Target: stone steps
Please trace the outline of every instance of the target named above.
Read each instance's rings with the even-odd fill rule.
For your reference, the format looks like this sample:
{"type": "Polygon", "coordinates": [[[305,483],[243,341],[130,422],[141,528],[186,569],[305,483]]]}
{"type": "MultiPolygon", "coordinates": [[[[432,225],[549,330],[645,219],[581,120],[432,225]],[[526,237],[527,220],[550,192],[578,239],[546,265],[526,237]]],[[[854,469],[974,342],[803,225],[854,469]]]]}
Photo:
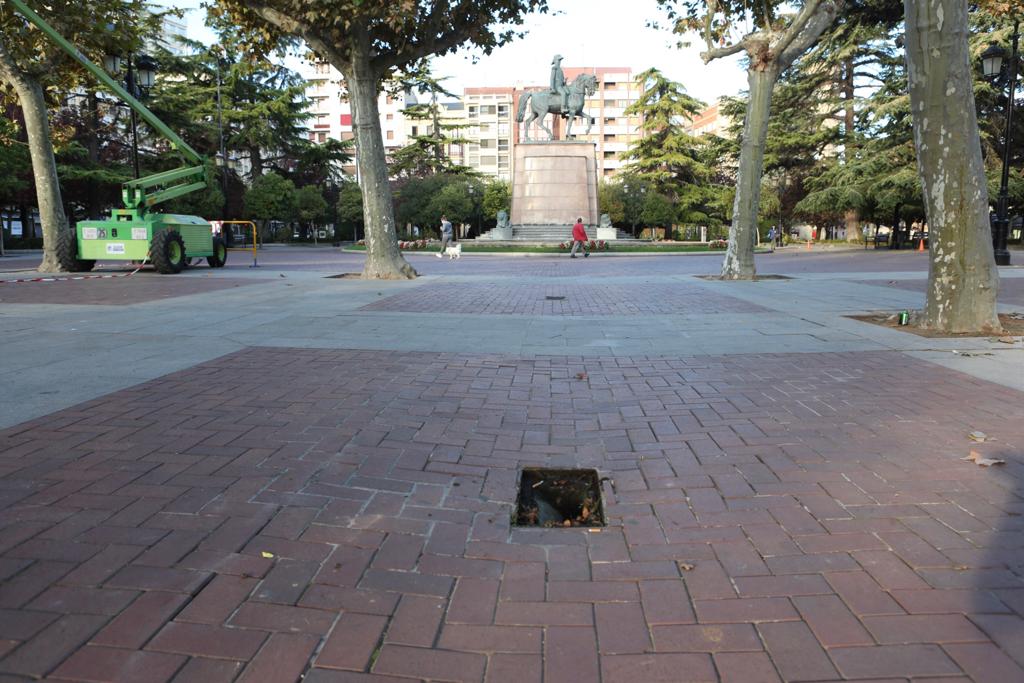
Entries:
{"type": "MultiPolygon", "coordinates": [[[[553,242],[571,241],[572,227],[567,225],[523,225],[513,227],[512,241],[553,242]]],[[[483,241],[490,241],[498,238],[491,236],[491,230],[476,239],[483,241]]],[[[630,239],[629,234],[621,230],[617,230],[617,239],[630,239]]],[[[591,234],[591,239],[596,239],[595,235],[591,234]]],[[[596,228],[590,231],[596,234],[596,228]]]]}

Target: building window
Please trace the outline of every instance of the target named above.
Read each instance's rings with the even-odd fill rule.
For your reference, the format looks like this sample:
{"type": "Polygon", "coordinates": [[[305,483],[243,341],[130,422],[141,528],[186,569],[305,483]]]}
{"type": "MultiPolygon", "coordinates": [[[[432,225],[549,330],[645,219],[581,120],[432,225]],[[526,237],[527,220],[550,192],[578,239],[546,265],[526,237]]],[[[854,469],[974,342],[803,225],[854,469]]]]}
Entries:
{"type": "Polygon", "coordinates": [[[603,158],[606,159],[615,159],[616,157],[616,152],[612,151],[605,151],[603,154],[603,158]]]}
{"type": "Polygon", "coordinates": [[[468,106],[468,118],[478,118],[478,106],[468,106]]]}
{"type": "Polygon", "coordinates": [[[414,137],[418,135],[418,127],[416,126],[412,126],[411,129],[411,133],[414,137]]]}
{"type": "Polygon", "coordinates": [[[327,136],[326,132],[320,132],[317,134],[318,142],[321,143],[325,143],[326,141],[327,136]]]}
{"type": "Polygon", "coordinates": [[[491,124],[485,123],[481,123],[479,126],[479,131],[481,135],[485,134],[489,134],[492,132],[492,128],[491,124]]]}
{"type": "Polygon", "coordinates": [[[495,149],[496,144],[494,139],[481,139],[479,142],[480,149],[495,149]]]}
{"type": "Polygon", "coordinates": [[[497,162],[497,158],[494,156],[480,156],[480,166],[495,166],[497,162]]]}
{"type": "Polygon", "coordinates": [[[479,157],[475,155],[468,155],[467,165],[474,167],[479,166],[479,157]]]}
{"type": "Polygon", "coordinates": [[[616,141],[616,135],[612,134],[605,134],[603,137],[604,141],[616,141]]]}
{"type": "Polygon", "coordinates": [[[617,120],[615,117],[605,117],[604,120],[604,124],[608,125],[612,125],[616,124],[617,120]]]}
{"type": "Polygon", "coordinates": [[[386,139],[389,140],[393,140],[394,138],[394,131],[390,130],[388,130],[386,134],[386,139]]]}
{"type": "Polygon", "coordinates": [[[510,125],[506,123],[500,123],[497,127],[497,132],[498,136],[508,136],[510,133],[510,125]]]}
{"type": "Polygon", "coordinates": [[[395,114],[389,113],[387,114],[386,115],[386,120],[391,121],[394,119],[394,115],[395,114]]]}
{"type": "Polygon", "coordinates": [[[496,105],[482,105],[480,108],[480,115],[493,116],[496,114],[496,105]]]}
{"type": "Polygon", "coordinates": [[[510,112],[509,111],[509,105],[505,104],[499,104],[497,107],[497,113],[499,117],[508,117],[510,112]]]}
{"type": "Polygon", "coordinates": [[[505,169],[509,168],[509,159],[508,155],[498,156],[498,169],[505,169]]]}
{"type": "Polygon", "coordinates": [[[329,74],[330,70],[330,64],[326,62],[320,62],[315,65],[315,74],[329,74]]]}
{"type": "Polygon", "coordinates": [[[498,142],[497,147],[499,151],[509,151],[509,139],[499,139],[498,142]]]}

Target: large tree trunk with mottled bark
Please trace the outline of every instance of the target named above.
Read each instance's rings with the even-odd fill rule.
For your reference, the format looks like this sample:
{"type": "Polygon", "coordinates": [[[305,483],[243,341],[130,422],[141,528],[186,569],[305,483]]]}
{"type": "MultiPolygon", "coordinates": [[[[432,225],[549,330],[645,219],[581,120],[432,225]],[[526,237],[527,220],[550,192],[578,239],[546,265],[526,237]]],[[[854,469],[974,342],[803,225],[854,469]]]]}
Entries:
{"type": "Polygon", "coordinates": [[[56,252],[57,236],[63,231],[69,230],[68,222],[64,212],[54,153],[50,136],[47,110],[42,89],[38,82],[30,81],[22,85],[14,85],[23,109],[37,200],[43,236],[43,258],[38,270],[42,272],[59,272],[63,270],[58,262],[56,252]]]}
{"type": "Polygon", "coordinates": [[[343,71],[352,107],[360,185],[362,191],[366,249],[366,259],[362,277],[372,279],[411,279],[417,276],[416,271],[403,257],[398,247],[390,185],[377,103],[379,92],[379,76],[373,71],[370,61],[370,47],[367,39],[354,42],[350,62],[343,71]]]}
{"type": "Polygon", "coordinates": [[[968,8],[966,0],[904,0],[906,32],[906,55],[915,142],[929,228],[930,271],[923,326],[948,332],[972,332],[985,334],[1001,330],[996,309],[998,282],[989,219],[989,203],[977,123],[968,42],[968,8]]]}
{"type": "Polygon", "coordinates": [[[772,93],[779,74],[776,63],[752,64],[748,71],[749,96],[743,129],[730,236],[721,274],[723,279],[753,279],[756,275],[754,252],[766,139],[767,135],[772,93]]]}
{"type": "Polygon", "coordinates": [[[42,272],[59,272],[63,270],[58,262],[56,253],[57,237],[61,232],[69,229],[63,206],[53,147],[51,142],[47,108],[42,87],[37,80],[20,70],[5,47],[0,43],[0,75],[16,92],[23,112],[43,235],[43,258],[38,270],[42,272]]]}

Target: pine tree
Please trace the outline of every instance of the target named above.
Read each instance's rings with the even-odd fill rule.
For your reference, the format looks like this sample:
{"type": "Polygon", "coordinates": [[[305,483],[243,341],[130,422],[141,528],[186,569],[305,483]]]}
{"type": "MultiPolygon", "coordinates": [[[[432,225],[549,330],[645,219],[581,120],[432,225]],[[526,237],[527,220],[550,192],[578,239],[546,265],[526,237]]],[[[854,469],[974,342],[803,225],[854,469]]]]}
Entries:
{"type": "Polygon", "coordinates": [[[455,94],[443,87],[444,78],[439,79],[432,76],[428,69],[424,68],[420,72],[401,78],[401,85],[409,93],[428,93],[430,102],[413,104],[402,111],[405,119],[423,124],[423,131],[410,136],[411,142],[393,154],[389,166],[393,177],[419,177],[441,173],[456,174],[473,174],[472,168],[452,162],[450,151],[453,146],[467,144],[469,140],[458,135],[459,124],[444,123],[442,113],[443,104],[439,102],[439,96],[454,98],[455,94]]]}
{"type": "MultiPolygon", "coordinates": [[[[671,222],[698,223],[708,222],[710,212],[709,206],[724,189],[713,184],[713,174],[708,157],[708,141],[694,137],[687,132],[685,124],[704,109],[705,104],[686,94],[682,84],[668,79],[657,68],[650,68],[637,76],[636,81],[643,86],[643,91],[636,102],[626,109],[625,115],[642,117],[641,130],[643,134],[622,157],[629,162],[624,169],[631,177],[654,189],[650,196],[659,195],[666,198],[674,207],[674,216],[671,222]]],[[[659,224],[665,225],[665,210],[658,202],[657,208],[646,211],[648,217],[657,214],[659,224]]],[[[646,203],[655,201],[649,198],[646,203]]]]}

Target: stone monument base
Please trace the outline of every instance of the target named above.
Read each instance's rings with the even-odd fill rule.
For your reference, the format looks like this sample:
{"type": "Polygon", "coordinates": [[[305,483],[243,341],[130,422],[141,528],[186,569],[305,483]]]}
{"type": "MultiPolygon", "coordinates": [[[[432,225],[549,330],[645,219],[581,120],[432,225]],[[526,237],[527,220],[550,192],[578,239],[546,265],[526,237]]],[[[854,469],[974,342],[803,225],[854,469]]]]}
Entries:
{"type": "Polygon", "coordinates": [[[598,185],[598,172],[595,143],[584,141],[519,142],[515,148],[515,153],[510,222],[514,231],[516,226],[565,226],[566,234],[571,234],[571,227],[579,216],[590,231],[599,224],[598,185]]]}

